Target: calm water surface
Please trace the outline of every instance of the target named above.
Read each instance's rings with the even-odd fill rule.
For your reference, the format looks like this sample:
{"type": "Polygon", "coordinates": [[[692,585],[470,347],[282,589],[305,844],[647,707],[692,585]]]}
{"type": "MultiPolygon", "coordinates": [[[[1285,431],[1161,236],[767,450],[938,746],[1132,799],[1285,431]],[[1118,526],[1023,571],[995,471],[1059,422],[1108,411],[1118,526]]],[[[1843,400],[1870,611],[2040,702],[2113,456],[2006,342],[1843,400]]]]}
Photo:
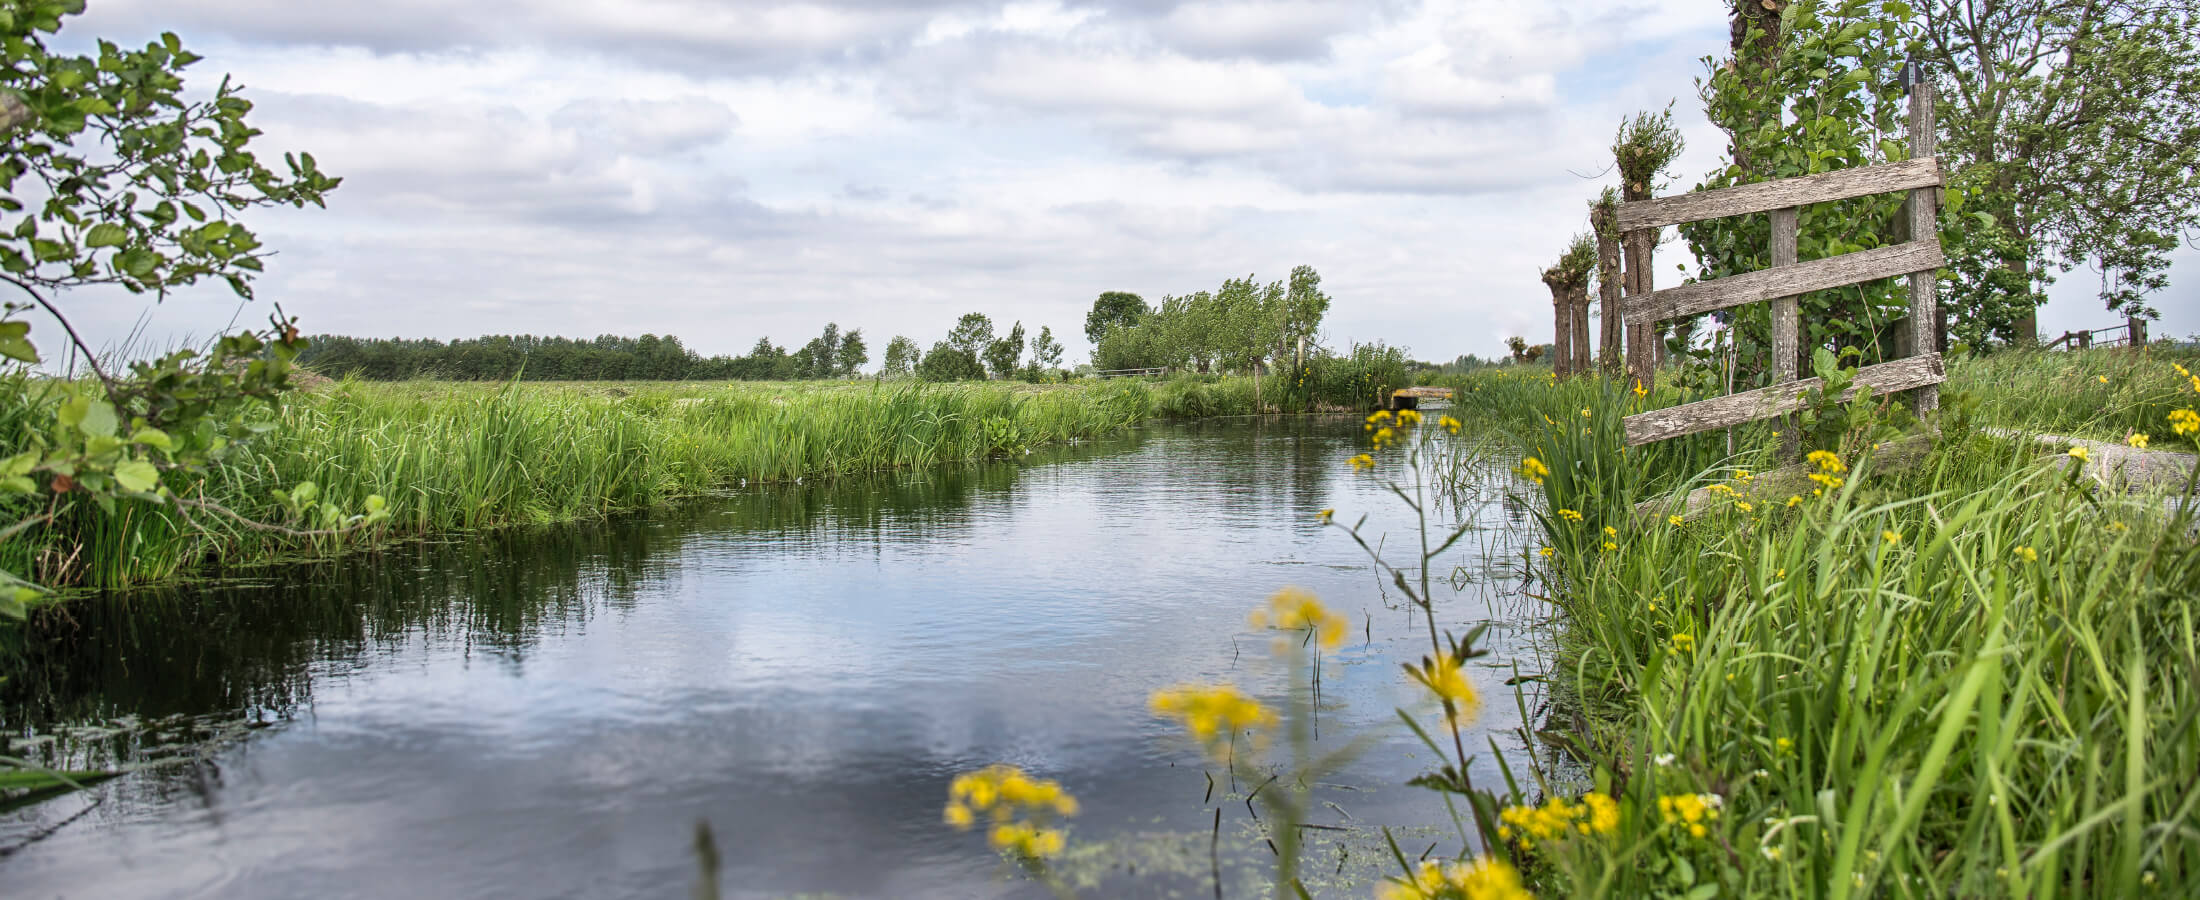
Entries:
{"type": "MultiPolygon", "coordinates": [[[[1405,843],[1459,849],[1440,798],[1402,783],[1435,763],[1391,711],[1416,702],[1397,665],[1428,650],[1420,616],[1386,593],[1359,549],[1314,518],[1329,506],[1396,548],[1412,542],[1410,513],[1344,463],[1357,449],[1357,423],[1287,422],[1166,427],[984,467],[737,493],[592,526],[503,532],[270,571],[190,591],[85,601],[37,623],[0,693],[7,752],[53,763],[134,766],[131,774],[78,796],[0,815],[0,894],[9,897],[686,897],[696,877],[695,823],[714,828],[729,896],[1032,897],[973,836],[942,827],[939,811],[952,774],[1000,761],[1061,781],[1084,801],[1072,842],[1090,848],[1071,865],[1104,896],[1209,896],[1207,840],[1220,807],[1224,856],[1242,863],[1266,852],[1251,836],[1242,794],[1145,706],[1149,692],[1178,682],[1232,680],[1274,697],[1284,684],[1246,613],[1281,585],[1309,587],[1354,621],[1356,635],[1323,669],[1322,747],[1373,734],[1374,747],[1314,790],[1319,843],[1308,852],[1324,894],[1366,896],[1383,824],[1407,828],[1405,843]]],[[[1439,624],[1458,629],[1489,621],[1495,654],[1473,673],[1488,702],[1477,726],[1521,754],[1511,668],[1536,672],[1536,609],[1513,580],[1528,523],[1494,480],[1440,516],[1478,526],[1435,570],[1465,585],[1440,591],[1439,624]]],[[[1242,865],[1223,876],[1237,897],[1256,870],[1242,865]]],[[[1485,785],[1499,776],[1485,751],[1475,773],[1485,785]]]]}

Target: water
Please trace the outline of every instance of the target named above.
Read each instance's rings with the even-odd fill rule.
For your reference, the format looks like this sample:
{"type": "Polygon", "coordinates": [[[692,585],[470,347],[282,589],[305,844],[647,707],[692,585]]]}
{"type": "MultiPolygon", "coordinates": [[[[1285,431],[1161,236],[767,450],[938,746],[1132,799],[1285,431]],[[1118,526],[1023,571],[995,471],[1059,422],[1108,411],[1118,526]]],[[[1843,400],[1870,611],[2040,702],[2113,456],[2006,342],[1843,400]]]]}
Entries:
{"type": "MultiPolygon", "coordinates": [[[[60,764],[133,767],[131,774],[81,794],[0,815],[0,892],[9,897],[685,897],[696,879],[695,823],[713,828],[728,896],[1037,897],[1034,885],[1011,880],[980,838],[940,824],[946,783],[955,773],[1002,761],[1059,781],[1082,800],[1072,872],[1108,896],[1212,895],[1206,851],[1217,807],[1233,897],[1256,879],[1263,856],[1237,785],[1146,709],[1149,692],[1178,682],[1232,680],[1272,697],[1284,690],[1267,633],[1249,630],[1245,614],[1284,584],[1310,588],[1354,622],[1354,637],[1323,666],[1322,749],[1368,734],[1376,744],[1313,791],[1315,821],[1345,830],[1313,832],[1308,865],[1320,893],[1366,897],[1381,845],[1375,825],[1399,826],[1409,853],[1460,848],[1440,798],[1403,782],[1436,764],[1391,710],[1419,704],[1397,665],[1428,651],[1426,628],[1343,533],[1316,524],[1325,507],[1395,550],[1413,542],[1411,513],[1344,462],[1359,450],[1354,422],[1173,426],[987,466],[736,493],[601,524],[470,536],[317,564],[271,569],[187,591],[80,602],[36,624],[0,693],[9,753],[60,764]]],[[[1523,762],[1512,668],[1536,672],[1534,610],[1513,580],[1527,523],[1493,479],[1439,517],[1478,525],[1433,571],[1471,584],[1439,588],[1438,624],[1460,630],[1488,621],[1494,654],[1470,671],[1487,703],[1476,725],[1523,762]]],[[[1478,784],[1500,783],[1480,733],[1467,736],[1478,784]]]]}

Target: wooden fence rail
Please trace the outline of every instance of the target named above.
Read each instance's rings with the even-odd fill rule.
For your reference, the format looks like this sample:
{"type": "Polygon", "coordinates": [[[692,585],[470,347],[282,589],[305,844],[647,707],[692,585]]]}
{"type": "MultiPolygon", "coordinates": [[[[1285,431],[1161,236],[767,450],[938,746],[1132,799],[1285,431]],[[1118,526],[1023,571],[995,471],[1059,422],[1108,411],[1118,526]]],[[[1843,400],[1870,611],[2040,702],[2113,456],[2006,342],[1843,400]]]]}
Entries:
{"type": "MultiPolygon", "coordinates": [[[[1620,204],[1600,233],[1600,257],[1613,262],[1629,242],[1654,243],[1657,228],[1714,218],[1769,213],[1771,268],[1663,290],[1652,290],[1645,253],[1642,272],[1627,272],[1623,308],[1628,377],[1646,386],[1655,382],[1657,323],[1757,302],[1772,301],[1773,384],[1768,387],[1630,416],[1625,421],[1627,443],[1637,445],[1793,413],[1803,406],[1802,395],[1822,384],[1817,378],[1801,379],[1799,295],[1889,277],[1908,277],[1909,313],[1897,340],[1903,358],[1860,369],[1850,395],[1912,391],[1920,413],[1937,406],[1937,386],[1945,379],[1937,338],[1936,270],[1945,263],[1937,228],[1938,189],[1943,179],[1935,156],[1932,87],[1913,70],[1904,74],[1909,90],[1910,160],[1620,204]],[[1905,216],[1911,241],[1802,263],[1796,260],[1800,206],[1907,190],[1905,216]]],[[[1608,318],[1613,293],[1605,294],[1608,318]]]]}

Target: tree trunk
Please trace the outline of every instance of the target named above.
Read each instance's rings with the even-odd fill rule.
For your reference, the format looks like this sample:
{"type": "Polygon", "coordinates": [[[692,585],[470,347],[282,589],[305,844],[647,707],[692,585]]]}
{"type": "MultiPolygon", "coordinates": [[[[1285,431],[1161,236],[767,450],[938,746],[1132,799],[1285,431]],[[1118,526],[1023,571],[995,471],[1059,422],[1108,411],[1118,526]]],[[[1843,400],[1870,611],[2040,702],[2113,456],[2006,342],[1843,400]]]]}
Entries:
{"type": "Polygon", "coordinates": [[[1570,358],[1572,344],[1571,329],[1572,321],[1571,304],[1568,291],[1560,284],[1550,284],[1554,313],[1554,337],[1552,342],[1551,361],[1554,375],[1562,379],[1571,375],[1570,358]]]}
{"type": "Polygon", "coordinates": [[[1617,237],[1611,233],[1609,217],[1600,211],[1597,222],[1599,265],[1597,277],[1602,324],[1600,367],[1606,376],[1615,377],[1621,373],[1624,365],[1623,334],[1622,325],[1624,314],[1622,306],[1620,249],[1617,237]]]}
{"type": "Polygon", "coordinates": [[[1584,374],[1593,370],[1593,353],[1589,314],[1590,302],[1585,279],[1570,286],[1569,293],[1572,310],[1572,324],[1571,331],[1572,341],[1571,370],[1577,374],[1584,374]]]}

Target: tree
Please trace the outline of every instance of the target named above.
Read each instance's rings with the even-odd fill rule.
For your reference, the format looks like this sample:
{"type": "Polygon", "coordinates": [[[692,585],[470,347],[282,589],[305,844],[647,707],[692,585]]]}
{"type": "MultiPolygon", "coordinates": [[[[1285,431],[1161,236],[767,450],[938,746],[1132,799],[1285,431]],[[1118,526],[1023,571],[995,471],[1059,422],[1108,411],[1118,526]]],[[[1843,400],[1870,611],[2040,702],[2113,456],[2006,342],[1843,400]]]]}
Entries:
{"type": "MultiPolygon", "coordinates": [[[[1902,31],[1909,12],[1900,0],[1842,0],[1822,5],[1796,4],[1777,16],[1744,15],[1737,23],[1736,56],[1724,61],[1704,59],[1707,75],[1698,82],[1709,119],[1727,134],[1728,163],[1708,175],[1697,189],[1708,189],[1859,167],[1907,158],[1904,136],[1908,104],[1894,78],[1909,50],[1902,31]]],[[[1857,349],[1868,363],[1893,357],[1896,323],[1908,314],[1906,287],[1883,280],[1802,295],[1799,300],[1801,326],[1798,371],[1809,371],[1812,348],[1857,349]]],[[[1885,194],[1807,205],[1798,214],[1797,259],[1809,261],[1902,242],[1902,194],[1885,194]]],[[[1767,214],[1706,220],[1679,226],[1697,259],[1699,281],[1764,269],[1770,265],[1770,223],[1767,214]]],[[[1771,304],[1754,304],[1734,311],[1735,344],[1744,374],[1771,373],[1771,304]]],[[[1950,193],[1951,208],[1960,204],[1960,196],[1950,193]]]]}
{"type": "Polygon", "coordinates": [[[2166,285],[2167,253],[2179,235],[2200,226],[2200,97],[2200,22],[2189,0],[1926,0],[1918,33],[1934,84],[1942,140],[1937,154],[1970,213],[1959,229],[1950,229],[1953,283],[1946,293],[1958,333],[1975,342],[1992,336],[2027,341],[2037,338],[2036,310],[2053,275],[2086,261],[2102,271],[2101,297],[2108,309],[2135,316],[2156,316],[2145,297],[2166,285]]]}
{"type": "MultiPolygon", "coordinates": [[[[122,506],[152,507],[134,521],[168,519],[184,528],[202,528],[200,516],[220,516],[226,525],[308,538],[371,525],[383,514],[381,497],[370,498],[366,513],[351,515],[323,502],[310,484],[279,496],[290,525],[253,521],[195,495],[188,485],[251,436],[240,424],[278,406],[304,338],[278,310],[265,330],[221,335],[206,354],[184,349],[113,372],[83,342],[50,293],[101,283],[164,296],[171,289],[218,277],[247,299],[267,252],[237,214],[264,205],[319,206],[340,181],[320,172],[310,154],[284,155],[285,175],[269,169],[247,145],[258,133],[244,119],[252,106],[228,80],[198,100],[184,90],[183,70],[199,60],[171,33],[137,51],[100,41],[96,58],[50,52],[44,41],[84,5],[78,0],[16,0],[0,20],[0,217],[0,276],[30,301],[0,306],[0,355],[26,367],[42,359],[23,313],[36,309],[52,319],[92,372],[92,381],[16,379],[16,388],[43,392],[19,407],[33,412],[14,423],[16,455],[0,461],[0,493],[26,498],[34,512],[0,530],[0,542],[20,540],[64,510],[83,503],[114,519],[116,529],[136,528],[122,506]]],[[[0,570],[0,617],[18,617],[42,589],[10,571],[0,570]]]]}
{"type": "Polygon", "coordinates": [[[836,357],[836,374],[842,377],[852,377],[865,365],[869,362],[868,350],[860,329],[852,329],[841,337],[836,357]]]}
{"type": "Polygon", "coordinates": [[[979,359],[994,339],[993,327],[989,318],[983,314],[973,312],[962,316],[951,330],[946,340],[947,345],[970,355],[972,359],[979,359]]]}
{"type": "Polygon", "coordinates": [[[1099,295],[1088,314],[1084,334],[1097,347],[1110,331],[1116,328],[1135,324],[1151,312],[1145,301],[1137,294],[1110,290],[1099,295]]]}
{"type": "Polygon", "coordinates": [[[1590,366],[1587,326],[1587,286],[1590,274],[1597,261],[1595,239],[1586,234],[1575,236],[1556,264],[1541,273],[1541,280],[1551,289],[1554,312],[1553,370],[1560,378],[1587,371],[1590,366]]]}
{"type": "Polygon", "coordinates": [[[1033,375],[1049,375],[1060,370],[1064,349],[1061,344],[1052,337],[1050,327],[1043,326],[1031,345],[1033,375]]]}
{"type": "Polygon", "coordinates": [[[1279,357],[1287,353],[1295,358],[1301,340],[1312,343],[1331,303],[1331,298],[1320,290],[1321,277],[1313,267],[1302,265],[1294,268],[1289,275],[1289,284],[1276,331],[1278,342],[1275,352],[1279,357]]]}
{"type": "Polygon", "coordinates": [[[977,355],[948,341],[936,342],[917,366],[915,374],[921,380],[931,382],[942,382],[985,379],[985,371],[977,355]]]}
{"type": "Polygon", "coordinates": [[[836,374],[841,337],[836,323],[828,323],[819,337],[812,340],[795,354],[796,377],[816,379],[829,378],[836,374]]]}
{"type": "MultiPolygon", "coordinates": [[[[1629,201],[1647,200],[1663,186],[1658,181],[1684,148],[1684,140],[1673,123],[1671,104],[1661,113],[1640,112],[1630,121],[1623,121],[1616,135],[1612,149],[1621,180],[1622,199],[1629,201]]],[[[1645,229],[1633,233],[1622,249],[1625,257],[1625,294],[1630,297],[1652,290],[1651,268],[1659,229],[1645,229]]],[[[1634,353],[1646,355],[1654,366],[1662,346],[1657,337],[1660,329],[1654,324],[1638,335],[1629,335],[1627,340],[1634,353]]]]}
{"type": "Polygon", "coordinates": [[[901,377],[913,374],[914,368],[920,357],[920,349],[913,339],[898,335],[890,340],[884,352],[882,374],[888,377],[901,377]]]}
{"type": "Polygon", "coordinates": [[[1009,378],[1015,376],[1025,345],[1024,327],[1017,320],[1008,335],[987,344],[983,359],[996,378],[1009,378]]]}

